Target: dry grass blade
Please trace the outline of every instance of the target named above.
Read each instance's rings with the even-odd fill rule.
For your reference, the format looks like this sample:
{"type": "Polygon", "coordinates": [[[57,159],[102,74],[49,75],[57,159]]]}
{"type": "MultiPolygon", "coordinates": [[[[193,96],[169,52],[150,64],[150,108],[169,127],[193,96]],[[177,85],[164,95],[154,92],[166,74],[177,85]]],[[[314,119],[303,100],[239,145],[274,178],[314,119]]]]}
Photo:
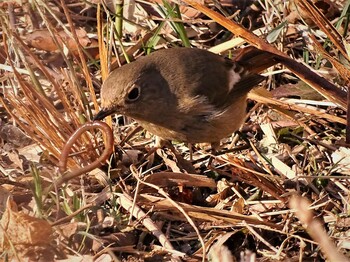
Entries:
{"type": "Polygon", "coordinates": [[[330,121],[334,121],[342,124],[346,124],[346,119],[326,113],[326,112],[316,108],[315,109],[308,107],[303,106],[288,102],[289,101],[280,101],[275,99],[260,95],[252,91],[249,95],[250,98],[258,102],[277,106],[280,108],[289,110],[293,110],[301,112],[322,118],[324,118],[330,121]]]}
{"type": "MultiPolygon", "coordinates": [[[[61,4],[65,13],[65,15],[72,30],[71,33],[72,31],[73,38],[78,46],[81,48],[77,48],[82,67],[83,67],[83,72],[85,76],[89,76],[89,69],[88,69],[86,60],[78,39],[73,22],[64,0],[61,0],[61,4]]],[[[96,96],[94,88],[92,82],[91,77],[86,77],[87,83],[89,89],[89,93],[91,97],[91,99],[94,105],[94,109],[97,111],[99,107],[98,105],[96,96]]]]}
{"type": "MultiPolygon", "coordinates": [[[[320,43],[319,43],[314,35],[310,34],[309,36],[311,40],[311,43],[318,53],[325,57],[328,61],[330,61],[340,74],[340,76],[344,79],[345,83],[345,84],[348,88],[348,92],[347,96],[348,100],[347,107],[347,112],[349,112],[350,110],[350,94],[349,90],[350,78],[350,70],[337,59],[333,56],[331,55],[327,52],[325,50],[320,43]]],[[[348,113],[348,115],[346,125],[346,143],[350,144],[350,118],[348,113]]],[[[337,43],[336,46],[338,46],[343,43],[341,43],[337,41],[339,39],[334,39],[335,43],[337,43]]],[[[327,31],[326,34],[330,37],[331,33],[327,31]]],[[[336,30],[332,27],[331,26],[332,32],[336,30]]],[[[328,27],[324,28],[324,29],[328,30],[328,27]]]]}
{"type": "Polygon", "coordinates": [[[311,34],[309,35],[311,42],[310,44],[315,48],[316,53],[321,55],[325,57],[327,60],[331,62],[333,66],[337,69],[340,74],[340,76],[344,79],[346,83],[349,83],[350,81],[350,70],[336,58],[327,52],[317,40],[315,36],[311,34]]]}
{"type": "Polygon", "coordinates": [[[101,72],[102,80],[105,80],[107,77],[109,72],[108,67],[108,61],[106,60],[108,56],[107,54],[107,50],[106,46],[103,41],[104,41],[103,28],[103,22],[101,16],[101,7],[102,6],[98,5],[97,14],[97,31],[99,46],[100,61],[101,65],[101,72]]]}
{"type": "Polygon", "coordinates": [[[303,8],[303,11],[306,11],[311,18],[313,22],[325,33],[332,42],[345,58],[349,61],[349,58],[343,43],[345,41],[338,31],[334,28],[334,27],[320,10],[309,0],[298,0],[296,1],[297,5],[297,9],[299,4],[300,8],[303,8]]]}
{"type": "MultiPolygon", "coordinates": [[[[36,67],[42,72],[54,89],[67,113],[70,115],[70,119],[74,120],[76,125],[79,125],[79,121],[76,117],[76,111],[69,102],[66,92],[63,88],[50,73],[40,60],[38,58],[28,47],[15,32],[10,33],[14,38],[16,42],[19,46],[18,51],[24,50],[26,54],[30,56],[34,62],[36,67]]],[[[47,108],[54,116],[58,122],[58,125],[62,126],[65,129],[62,131],[69,131],[70,133],[74,131],[67,123],[62,116],[62,114],[55,109],[51,101],[47,98],[45,93],[42,90],[41,95],[42,93],[41,99],[44,104],[43,108],[47,108]]],[[[68,77],[66,74],[66,80],[75,92],[75,96],[77,101],[80,105],[79,111],[82,112],[87,113],[83,104],[83,100],[79,99],[81,97],[81,93],[78,89],[78,87],[74,84],[76,81],[75,77],[71,74],[68,77]]],[[[43,90],[42,89],[39,83],[32,81],[36,84],[35,87],[36,89],[43,90]],[[39,88],[37,87],[39,84],[39,88]]],[[[21,76],[17,73],[17,77],[21,76]]],[[[38,92],[32,92],[34,94],[38,92]]],[[[64,138],[67,139],[68,137],[64,138]]]]}
{"type": "MultiPolygon", "coordinates": [[[[15,78],[19,85],[17,93],[10,91],[10,88],[6,88],[5,96],[7,101],[1,98],[1,102],[10,114],[27,133],[45,149],[47,149],[51,155],[50,160],[56,163],[60,156],[63,146],[70,136],[79,125],[81,125],[80,112],[84,115],[89,115],[89,111],[82,99],[82,92],[76,84],[77,83],[76,76],[64,74],[68,85],[66,88],[56,79],[50,74],[47,68],[39,58],[34,54],[17,34],[9,29],[6,20],[1,20],[4,32],[15,48],[13,49],[18,53],[21,60],[30,70],[37,68],[42,73],[57,95],[58,101],[54,101],[47,96],[48,91],[44,89],[43,85],[44,79],[38,79],[37,73],[32,72],[29,78],[19,73],[11,59],[9,59],[15,78]],[[61,111],[57,109],[56,104],[61,103],[68,116],[63,115],[61,111]],[[67,90],[73,90],[72,93],[67,90]]],[[[83,144],[89,144],[91,141],[91,137],[84,135],[80,141],[79,140],[72,151],[79,152],[83,144]]],[[[76,162],[69,160],[68,167],[78,166],[76,162]]],[[[5,47],[8,57],[11,57],[7,43],[5,41],[5,47]]],[[[84,73],[87,80],[92,81],[87,70],[84,73]]],[[[96,157],[96,153],[93,151],[89,152],[92,158],[96,157]]],[[[82,157],[78,162],[85,162],[82,157]]],[[[94,97],[93,93],[90,97],[94,97]]]]}
{"type": "Polygon", "coordinates": [[[323,252],[330,261],[346,262],[350,260],[337,251],[337,247],[333,243],[324,229],[321,222],[317,219],[314,219],[312,212],[308,207],[312,204],[304,197],[295,195],[292,199],[290,203],[291,208],[296,210],[296,214],[299,219],[312,237],[320,246],[323,252]]]}

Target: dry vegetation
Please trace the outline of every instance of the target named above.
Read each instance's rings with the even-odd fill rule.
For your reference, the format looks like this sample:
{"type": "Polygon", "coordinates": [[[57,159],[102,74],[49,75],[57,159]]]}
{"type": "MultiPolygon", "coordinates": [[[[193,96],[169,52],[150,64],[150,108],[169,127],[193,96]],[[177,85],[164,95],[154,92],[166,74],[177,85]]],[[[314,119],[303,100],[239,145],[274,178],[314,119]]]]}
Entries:
{"type": "Polygon", "coordinates": [[[51,261],[55,260],[104,261],[205,261],[346,261],[350,253],[350,202],[349,185],[350,165],[350,130],[346,128],[347,94],[350,79],[349,62],[349,1],[342,0],[288,1],[271,0],[249,1],[227,0],[183,1],[178,5],[170,1],[125,1],[122,17],[122,3],[113,5],[104,1],[29,0],[25,1],[1,1],[0,6],[1,37],[0,50],[1,91],[0,96],[0,217],[0,261],[51,261]],[[108,128],[100,125],[84,125],[99,110],[99,89],[111,69],[162,47],[193,46],[230,56],[232,51],[249,44],[280,56],[280,63],[264,72],[268,79],[250,94],[249,112],[240,134],[224,139],[219,152],[214,155],[204,146],[194,145],[192,163],[188,146],[174,141],[174,148],[154,148],[154,137],[140,128],[135,122],[122,116],[116,116],[106,121],[114,127],[114,142],[108,128]],[[91,166],[102,153],[108,156],[107,165],[88,171],[91,166]],[[75,131],[74,141],[64,148],[65,144],[75,131]],[[86,175],[76,177],[82,169],[86,175]],[[114,154],[109,154],[112,144],[114,154]]]}

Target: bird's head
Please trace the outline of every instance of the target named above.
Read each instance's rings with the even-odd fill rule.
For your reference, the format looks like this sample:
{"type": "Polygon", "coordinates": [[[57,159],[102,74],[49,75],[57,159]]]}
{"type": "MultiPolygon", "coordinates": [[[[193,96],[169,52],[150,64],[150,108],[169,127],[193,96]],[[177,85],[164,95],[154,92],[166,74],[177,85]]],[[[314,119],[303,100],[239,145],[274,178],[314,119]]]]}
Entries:
{"type": "Polygon", "coordinates": [[[103,84],[101,90],[101,109],[95,117],[94,120],[100,120],[109,115],[116,113],[122,114],[137,119],[152,122],[152,118],[156,117],[159,112],[160,107],[164,107],[169,104],[169,100],[173,100],[167,81],[165,80],[155,64],[147,62],[141,58],[136,61],[121,67],[111,72],[103,84]]]}

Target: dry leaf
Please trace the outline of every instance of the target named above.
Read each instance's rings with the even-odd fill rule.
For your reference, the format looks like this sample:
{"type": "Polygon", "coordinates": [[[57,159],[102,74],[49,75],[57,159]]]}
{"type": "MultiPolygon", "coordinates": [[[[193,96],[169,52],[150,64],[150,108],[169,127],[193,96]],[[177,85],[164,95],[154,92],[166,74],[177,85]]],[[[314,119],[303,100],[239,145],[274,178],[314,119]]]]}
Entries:
{"type": "MultiPolygon", "coordinates": [[[[29,45],[38,49],[50,52],[58,51],[58,47],[54,41],[51,34],[48,30],[38,30],[31,33],[26,36],[26,40],[29,45]]],[[[92,47],[97,47],[97,41],[94,39],[90,39],[84,29],[80,28],[75,31],[80,45],[85,48],[90,47],[86,50],[94,57],[96,57],[96,50],[92,47]]],[[[78,49],[77,43],[75,42],[74,38],[69,35],[64,31],[59,31],[57,39],[58,43],[63,50],[63,45],[71,52],[75,55],[78,55],[77,49],[78,49]]]]}
{"type": "Polygon", "coordinates": [[[18,211],[16,203],[9,199],[7,202],[5,211],[0,222],[1,226],[0,231],[0,252],[9,251],[15,252],[17,256],[24,258],[34,254],[37,247],[47,247],[50,241],[52,234],[52,226],[45,220],[33,217],[18,211]]]}
{"type": "MultiPolygon", "coordinates": [[[[29,145],[31,142],[32,144],[32,139],[31,139],[23,133],[23,131],[17,127],[13,125],[7,124],[0,126],[0,138],[15,145],[17,147],[21,147],[29,145]]],[[[0,123],[1,125],[1,121],[0,123]]]]}

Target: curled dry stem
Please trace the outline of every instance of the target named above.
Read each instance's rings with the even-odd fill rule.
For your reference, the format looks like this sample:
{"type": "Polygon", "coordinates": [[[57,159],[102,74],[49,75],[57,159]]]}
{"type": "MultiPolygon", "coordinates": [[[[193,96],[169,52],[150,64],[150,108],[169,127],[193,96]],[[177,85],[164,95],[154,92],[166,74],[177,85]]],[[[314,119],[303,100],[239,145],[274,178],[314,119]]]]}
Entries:
{"type": "Polygon", "coordinates": [[[72,179],[99,167],[104,164],[111,154],[113,150],[114,141],[112,129],[105,123],[100,121],[94,121],[86,123],[80,127],[74,132],[65,145],[62,151],[58,166],[59,172],[63,175],[54,181],[53,185],[48,188],[48,192],[53,186],[57,188],[64,183],[72,179]],[[67,165],[68,160],[70,151],[72,147],[81,135],[85,132],[94,130],[95,129],[100,129],[104,133],[105,141],[105,148],[101,155],[94,161],[90,164],[81,168],[74,169],[70,172],[66,173],[67,165]]]}

